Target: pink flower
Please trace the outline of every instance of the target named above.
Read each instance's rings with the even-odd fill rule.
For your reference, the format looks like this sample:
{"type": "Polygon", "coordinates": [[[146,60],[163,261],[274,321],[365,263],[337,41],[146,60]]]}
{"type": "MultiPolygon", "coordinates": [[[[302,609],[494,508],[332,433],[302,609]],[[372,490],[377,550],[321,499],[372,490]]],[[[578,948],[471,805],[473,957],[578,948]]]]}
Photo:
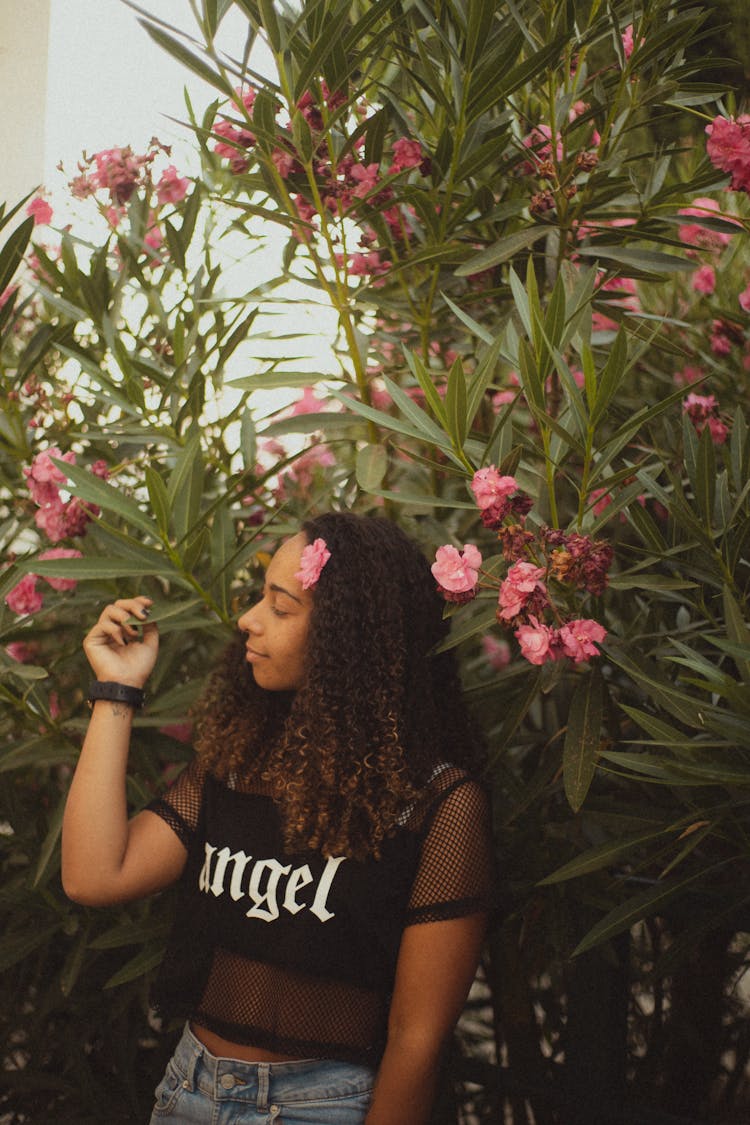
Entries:
{"type": "Polygon", "coordinates": [[[607,635],[606,629],[596,621],[589,619],[580,619],[571,621],[561,627],[559,634],[564,654],[571,658],[574,662],[578,663],[601,654],[595,645],[601,642],[607,635]]]}
{"type": "Polygon", "coordinates": [[[674,373],[673,378],[676,385],[689,385],[703,378],[705,373],[701,368],[691,365],[686,365],[684,368],[674,373]]]}
{"type": "Polygon", "coordinates": [[[145,236],[144,240],[144,244],[150,248],[153,252],[158,252],[163,245],[164,240],[162,232],[158,226],[154,225],[149,230],[145,236]]]}
{"type": "Polygon", "coordinates": [[[315,395],[313,387],[309,386],[304,388],[301,396],[292,406],[290,410],[290,415],[294,416],[309,413],[315,413],[321,411],[323,404],[321,400],[315,395]]]}
{"type": "Polygon", "coordinates": [[[748,284],[744,291],[740,294],[738,299],[741,307],[745,312],[750,312],[750,284],[748,284]]]}
{"type": "MultiPolygon", "coordinates": [[[[79,550],[70,548],[51,548],[42,553],[38,556],[40,560],[58,559],[67,558],[79,558],[83,556],[79,550]]],[[[45,581],[54,589],[58,591],[67,591],[74,590],[77,585],[77,581],[73,579],[56,577],[51,577],[43,576],[45,581]]]]}
{"type": "Polygon", "coordinates": [[[302,551],[300,562],[300,570],[294,574],[304,589],[312,589],[316,586],[323,568],[331,556],[324,539],[318,537],[312,544],[308,544],[302,551]]]}
{"type": "Polygon", "coordinates": [[[592,502],[592,509],[595,516],[602,514],[613,501],[612,495],[606,487],[602,487],[591,491],[589,495],[589,501],[592,502]]]}
{"type": "Polygon", "coordinates": [[[729,430],[726,424],[718,417],[712,416],[707,419],[707,425],[711,436],[712,442],[716,445],[724,444],[729,434],[729,430]]]}
{"type": "Polygon", "coordinates": [[[371,192],[377,186],[378,178],[379,165],[374,162],[368,165],[360,164],[354,164],[351,169],[349,175],[357,184],[352,193],[354,197],[363,198],[371,192]]]}
{"type": "Polygon", "coordinates": [[[40,453],[34,458],[30,467],[24,467],[23,471],[32,498],[36,504],[41,505],[58,502],[58,486],[67,479],[64,472],[59,469],[53,462],[53,457],[75,465],[75,453],[69,452],[63,455],[58,447],[52,447],[40,453]]]}
{"type": "Polygon", "coordinates": [[[710,337],[710,346],[713,353],[722,356],[730,354],[732,347],[732,342],[728,336],[717,327],[710,337]]]}
{"type": "Polygon", "coordinates": [[[511,476],[501,476],[493,464],[486,468],[478,470],[474,475],[471,484],[471,488],[480,511],[490,508],[500,500],[506,499],[519,489],[516,479],[511,476]]]}
{"type": "Polygon", "coordinates": [[[277,147],[272,151],[271,160],[282,178],[287,178],[290,174],[295,166],[296,162],[294,155],[286,150],[277,147]]]}
{"type": "Polygon", "coordinates": [[[545,569],[524,561],[519,561],[510,567],[499,591],[499,607],[497,614],[499,620],[512,620],[522,612],[533,596],[537,602],[546,599],[546,587],[542,580],[545,574],[545,569]]]}
{"type": "Polygon", "coordinates": [[[707,295],[712,295],[715,289],[716,281],[715,270],[709,265],[703,265],[697,269],[693,275],[692,282],[692,288],[697,292],[707,295]]]}
{"type": "Polygon", "coordinates": [[[539,621],[535,616],[530,615],[529,620],[530,624],[521,625],[514,633],[520,645],[522,656],[530,663],[534,665],[540,665],[555,659],[553,644],[555,637],[553,630],[539,621]]]}
{"type": "Polygon", "coordinates": [[[507,641],[499,640],[490,634],[482,636],[482,648],[489,664],[493,670],[500,671],[510,663],[510,648],[507,641]]]}
{"type": "Polygon", "coordinates": [[[27,574],[21,580],[5,597],[6,603],[11,611],[18,615],[24,615],[36,613],[43,607],[43,600],[36,588],[37,576],[33,574],[27,574]]]}
{"type": "Polygon", "coordinates": [[[186,196],[190,183],[189,179],[180,177],[174,165],[169,165],[162,173],[161,177],[156,186],[156,193],[159,204],[169,203],[174,204],[178,203],[186,196]]]}
{"type": "Polygon", "coordinates": [[[419,141],[402,138],[394,142],[392,147],[393,161],[389,169],[390,173],[398,172],[413,167],[419,166],[424,159],[419,141]]]}
{"type": "MultiPolygon", "coordinates": [[[[725,232],[710,230],[699,224],[694,223],[680,226],[678,231],[681,241],[691,246],[714,250],[721,250],[729,243],[731,236],[725,232]]],[[[714,217],[723,219],[729,222],[737,222],[732,217],[723,213],[718,202],[710,197],[697,197],[690,207],[680,208],[679,215],[702,217],[714,217]]]]}
{"type": "Polygon", "coordinates": [[[93,158],[97,168],[91,178],[96,187],[107,190],[113,203],[120,204],[128,202],[139,183],[143,168],[150,163],[150,156],[136,156],[129,146],[123,148],[117,147],[97,153],[93,158]]]}
{"type": "Polygon", "coordinates": [[[48,224],[52,221],[53,215],[53,211],[49,203],[39,196],[37,196],[30,202],[26,208],[26,214],[33,217],[36,225],[41,225],[48,224]]]}
{"type": "Polygon", "coordinates": [[[32,663],[36,656],[37,649],[35,645],[30,645],[20,641],[9,643],[5,649],[8,656],[12,659],[20,663],[32,663]]]}
{"type": "Polygon", "coordinates": [[[478,572],[482,562],[481,553],[474,544],[466,544],[461,552],[452,545],[441,546],[436,552],[436,561],[432,564],[431,571],[439,586],[440,591],[448,601],[468,601],[475,595],[479,577],[478,572]]]}
{"type": "Polygon", "coordinates": [[[708,139],[706,148],[710,161],[720,170],[731,175],[730,187],[734,190],[750,191],[750,116],[745,115],[737,118],[717,116],[706,128],[708,139]]]}
{"type": "Polygon", "coordinates": [[[627,26],[622,35],[622,44],[625,57],[628,61],[631,57],[634,49],[633,26],[632,24],[627,26]]]}
{"type": "Polygon", "coordinates": [[[52,543],[56,543],[68,536],[68,528],[66,506],[58,497],[55,502],[42,505],[34,515],[36,525],[47,537],[52,543]]]}

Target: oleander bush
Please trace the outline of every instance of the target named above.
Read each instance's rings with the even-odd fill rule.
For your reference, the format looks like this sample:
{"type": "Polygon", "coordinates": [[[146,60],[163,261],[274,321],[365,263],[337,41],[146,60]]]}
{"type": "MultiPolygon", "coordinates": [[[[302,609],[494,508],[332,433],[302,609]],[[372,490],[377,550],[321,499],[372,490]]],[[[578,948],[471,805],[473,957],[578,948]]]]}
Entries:
{"type": "Polygon", "coordinates": [[[137,720],[128,795],[138,810],[190,757],[190,706],[276,541],[310,511],[342,506],[400,521],[434,559],[471,703],[486,733],[498,857],[497,903],[487,956],[436,1119],[529,1122],[705,1120],[742,1120],[750,1035],[741,985],[748,958],[750,727],[750,452],[746,416],[750,362],[750,123],[701,48],[712,36],[711,7],[670,2],[393,2],[203,0],[191,36],[144,12],[145,30],[217,91],[213,103],[185,109],[199,171],[187,176],[156,141],[141,155],[121,146],[82,160],[70,189],[100,237],[58,230],[43,196],[3,210],[0,261],[0,520],[4,565],[0,577],[0,722],[4,1103],[8,1121],[99,1121],[103,1095],[117,1120],[144,1120],[171,1038],[151,1020],[147,993],[168,926],[170,895],[104,912],[67,902],[59,883],[59,832],[66,787],[85,726],[88,674],[79,641],[101,605],[114,597],[148,592],[164,639],[147,709],[137,720]],[[336,325],[325,369],[311,375],[305,325],[333,312],[336,325]],[[247,40],[229,57],[215,42],[230,7],[247,16],[247,40]],[[256,70],[252,46],[262,38],[275,64],[271,79],[256,70]]]}

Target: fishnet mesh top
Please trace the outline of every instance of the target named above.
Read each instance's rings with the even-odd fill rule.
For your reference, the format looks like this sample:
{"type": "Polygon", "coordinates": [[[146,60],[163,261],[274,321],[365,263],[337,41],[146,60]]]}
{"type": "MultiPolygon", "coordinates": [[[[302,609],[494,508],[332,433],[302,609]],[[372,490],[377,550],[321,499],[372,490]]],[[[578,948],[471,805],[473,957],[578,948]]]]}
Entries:
{"type": "Polygon", "coordinates": [[[377,1065],[385,1044],[387,1017],[401,935],[405,926],[460,917],[488,908],[490,882],[490,856],[487,803],[483,790],[460,769],[440,766],[418,800],[404,811],[394,836],[386,841],[381,859],[361,861],[312,853],[285,854],[278,809],[268,793],[215,779],[195,760],[163,796],[148,806],[171,826],[188,850],[177,916],[153,999],[162,1014],[190,1018],[227,1039],[299,1058],[326,1057],[377,1065]]]}

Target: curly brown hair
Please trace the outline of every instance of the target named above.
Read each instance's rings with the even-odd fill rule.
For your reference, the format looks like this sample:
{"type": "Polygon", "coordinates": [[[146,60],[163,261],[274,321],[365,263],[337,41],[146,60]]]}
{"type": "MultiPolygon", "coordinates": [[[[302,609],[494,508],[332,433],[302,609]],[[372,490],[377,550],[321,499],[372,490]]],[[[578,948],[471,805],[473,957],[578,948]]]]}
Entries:
{"type": "Polygon", "coordinates": [[[295,693],[267,692],[257,686],[245,659],[244,639],[239,633],[212,677],[196,711],[196,747],[208,769],[218,777],[239,776],[244,784],[263,784],[281,806],[286,846],[292,851],[307,848],[357,857],[379,854],[382,841],[395,830],[399,816],[441,761],[476,770],[480,743],[463,702],[454,651],[432,652],[447,635],[448,623],[427,562],[419,548],[392,520],[340,512],[318,515],[301,527],[309,542],[323,537],[331,554],[314,589],[304,681],[295,693]]]}

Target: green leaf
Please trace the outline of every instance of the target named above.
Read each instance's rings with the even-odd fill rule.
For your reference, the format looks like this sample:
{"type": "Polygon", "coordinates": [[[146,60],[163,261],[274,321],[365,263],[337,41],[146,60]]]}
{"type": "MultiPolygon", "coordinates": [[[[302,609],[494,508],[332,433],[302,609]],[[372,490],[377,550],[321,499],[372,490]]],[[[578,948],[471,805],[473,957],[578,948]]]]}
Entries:
{"type": "Polygon", "coordinates": [[[385,448],[381,445],[367,444],[358,450],[356,461],[356,478],[359,485],[364,491],[370,493],[379,487],[387,471],[388,457],[385,448]]]}
{"type": "Polygon", "coordinates": [[[105,982],[104,989],[114,988],[140,978],[149,973],[160,964],[164,956],[164,948],[155,949],[146,948],[131,959],[105,982]]]}
{"type": "Polygon", "coordinates": [[[180,542],[194,527],[199,517],[204,478],[204,470],[200,431],[196,431],[190,437],[182,450],[168,481],[167,493],[176,536],[180,542]]]}
{"type": "Polygon", "coordinates": [[[47,942],[60,931],[60,923],[56,922],[50,925],[25,930],[20,933],[7,934],[0,938],[0,971],[4,971],[23,960],[28,959],[34,951],[47,942]]]}
{"type": "Polygon", "coordinates": [[[152,509],[163,539],[167,539],[169,527],[170,505],[166,486],[160,474],[150,466],[146,466],[144,473],[152,509]]]}
{"type": "Polygon", "coordinates": [[[666,881],[639,893],[613,909],[590,930],[574,949],[572,956],[577,956],[627,930],[637,922],[655,913],[668,902],[687,888],[701,880],[710,885],[709,876],[731,862],[735,862],[735,858],[731,857],[688,876],[666,881]]]}
{"type": "Polygon", "coordinates": [[[722,591],[727,637],[733,646],[742,646],[746,654],[744,660],[739,654],[741,650],[735,647],[734,655],[744,683],[750,683],[750,632],[750,626],[743,615],[739,605],[729,586],[725,583],[722,591]]]}
{"type": "Polygon", "coordinates": [[[63,816],[68,794],[64,794],[59,801],[57,806],[50,817],[48,831],[41,848],[32,886],[37,887],[42,882],[53,859],[57,855],[58,845],[62,829],[63,816]]]}
{"type": "Polygon", "coordinates": [[[7,239],[0,252],[0,293],[4,292],[13,277],[21,262],[34,227],[34,220],[31,216],[23,222],[7,239]]]}
{"type": "Polygon", "coordinates": [[[621,857],[625,853],[641,844],[663,835],[668,830],[660,827],[659,829],[640,832],[627,837],[608,841],[585,852],[564,864],[549,875],[539,881],[538,886],[552,885],[585,875],[609,866],[621,857]]]}
{"type": "Polygon", "coordinates": [[[66,476],[72,485],[70,490],[82,499],[95,504],[106,510],[121,516],[130,527],[138,528],[152,538],[159,539],[158,530],[135,502],[111,484],[103,480],[84,468],[53,457],[53,462],[66,476]]]}
{"type": "Polygon", "coordinates": [[[577,813],[583,804],[594,776],[597,756],[600,746],[601,727],[603,715],[603,685],[599,668],[595,665],[579,684],[573,695],[569,712],[563,754],[563,779],[566,796],[573,811],[577,813]]]}
{"type": "Polygon", "coordinates": [[[468,430],[466,378],[460,358],[457,357],[449,370],[446,398],[446,413],[448,425],[448,430],[454,445],[457,450],[463,449],[468,430]]]}
{"type": "Polygon", "coordinates": [[[201,56],[195,54],[183,45],[180,40],[163,29],[145,19],[139,19],[139,23],[143,26],[150,37],[166,52],[223,94],[227,98],[233,98],[233,89],[220,73],[211,68],[201,56]]]}
{"type": "Polygon", "coordinates": [[[36,558],[24,561],[20,566],[24,573],[35,573],[43,576],[66,577],[76,581],[95,580],[114,580],[127,577],[158,575],[173,576],[177,581],[179,577],[174,566],[166,556],[153,552],[153,557],[140,560],[129,558],[108,558],[90,557],[53,560],[40,560],[36,558]]]}
{"type": "Polygon", "coordinates": [[[579,246],[579,253],[583,256],[594,258],[600,261],[610,261],[650,274],[661,276],[677,272],[690,272],[697,268],[698,262],[689,259],[661,252],[614,245],[605,245],[596,243],[590,246],[579,246]]]}
{"type": "Polygon", "coordinates": [[[459,266],[454,272],[459,277],[470,276],[503,263],[534,244],[543,236],[556,229],[550,225],[526,228],[508,235],[459,266]]]}
{"type": "Polygon", "coordinates": [[[412,352],[404,346],[403,351],[409,367],[423,391],[427,402],[440,425],[447,431],[447,417],[446,408],[443,400],[438,393],[428,370],[419,356],[412,352]]]}

